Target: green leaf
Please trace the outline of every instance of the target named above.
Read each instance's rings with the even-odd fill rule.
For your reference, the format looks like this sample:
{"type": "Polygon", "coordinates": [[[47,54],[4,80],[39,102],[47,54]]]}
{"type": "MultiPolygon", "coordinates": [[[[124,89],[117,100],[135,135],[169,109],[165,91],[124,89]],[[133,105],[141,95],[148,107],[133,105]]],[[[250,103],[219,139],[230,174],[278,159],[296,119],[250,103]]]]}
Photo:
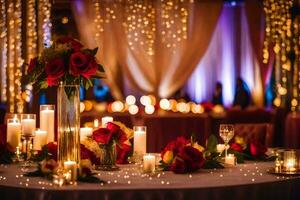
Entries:
{"type": "Polygon", "coordinates": [[[210,135],[208,139],[207,146],[206,150],[210,152],[214,152],[216,151],[216,147],[218,143],[217,139],[215,135],[210,135]]]}
{"type": "Polygon", "coordinates": [[[97,54],[98,48],[97,46],[96,48],[92,49],[91,52],[94,56],[97,54]]]}
{"type": "Polygon", "coordinates": [[[215,160],[206,160],[203,167],[205,169],[223,169],[224,167],[219,161],[215,160]]]}

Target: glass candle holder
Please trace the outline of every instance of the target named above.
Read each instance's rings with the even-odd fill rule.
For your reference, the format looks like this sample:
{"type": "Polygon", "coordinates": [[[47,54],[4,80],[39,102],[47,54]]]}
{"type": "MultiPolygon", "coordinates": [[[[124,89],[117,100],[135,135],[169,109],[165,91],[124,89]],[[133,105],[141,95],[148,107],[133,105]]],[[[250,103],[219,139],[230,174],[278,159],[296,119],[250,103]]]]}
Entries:
{"type": "Polygon", "coordinates": [[[141,161],[143,156],[146,152],[146,126],[135,126],[133,127],[134,133],[134,155],[136,162],[137,162],[141,161]]]}
{"type": "Polygon", "coordinates": [[[276,156],[275,163],[275,172],[282,172],[283,168],[284,158],[284,150],[282,149],[278,149],[274,151],[274,155],[276,156]]]}
{"type": "Polygon", "coordinates": [[[9,143],[13,148],[17,148],[19,146],[21,139],[21,123],[20,119],[16,118],[12,118],[7,120],[7,143],[9,143]]]}
{"type": "Polygon", "coordinates": [[[55,118],[55,105],[40,105],[40,129],[44,131],[47,131],[47,143],[52,142],[55,140],[54,134],[55,118]]]}
{"type": "Polygon", "coordinates": [[[295,172],[297,170],[298,166],[298,162],[296,152],[295,150],[288,150],[284,151],[284,159],[283,166],[285,171],[290,172],[295,172]]]}
{"type": "Polygon", "coordinates": [[[146,173],[150,173],[150,174],[155,172],[155,170],[156,160],[155,155],[151,154],[147,154],[143,156],[143,172],[146,173]]]}
{"type": "Polygon", "coordinates": [[[34,114],[22,114],[21,117],[21,130],[22,136],[26,137],[27,136],[33,136],[35,132],[36,128],[36,115],[34,114]]]}

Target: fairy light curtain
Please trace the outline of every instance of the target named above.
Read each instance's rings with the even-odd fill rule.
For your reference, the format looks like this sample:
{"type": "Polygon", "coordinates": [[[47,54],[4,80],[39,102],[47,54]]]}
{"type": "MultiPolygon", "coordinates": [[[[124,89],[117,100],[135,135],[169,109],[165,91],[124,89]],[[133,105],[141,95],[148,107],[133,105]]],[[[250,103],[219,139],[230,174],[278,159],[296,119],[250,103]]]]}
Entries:
{"type": "Polygon", "coordinates": [[[50,27],[51,29],[50,16],[51,5],[50,0],[29,0],[25,1],[19,0],[0,0],[0,64],[1,68],[0,72],[1,78],[0,86],[1,90],[1,102],[6,102],[8,106],[7,112],[15,113],[16,112],[20,113],[24,110],[26,102],[30,101],[32,87],[29,85],[23,88],[21,84],[21,76],[26,73],[27,66],[22,64],[28,63],[30,59],[38,54],[43,48],[45,44],[50,43],[50,27]]]}
{"type": "Polygon", "coordinates": [[[222,1],[183,0],[173,1],[137,1],[133,0],[123,1],[113,1],[97,0],[89,1],[75,0],[73,4],[74,15],[76,19],[81,38],[89,47],[99,46],[102,50],[98,56],[99,60],[106,68],[109,84],[115,97],[122,97],[120,79],[120,74],[124,72],[129,84],[141,92],[154,94],[160,97],[167,97],[171,95],[183,85],[189,77],[204,54],[207,48],[222,8],[222,1]]]}
{"type": "Polygon", "coordinates": [[[280,107],[290,107],[292,111],[300,111],[300,75],[299,70],[300,52],[299,32],[300,34],[299,25],[299,14],[292,17],[292,10],[297,7],[299,11],[300,1],[286,0],[280,0],[276,1],[270,0],[264,0],[264,8],[266,15],[266,24],[265,31],[266,37],[264,43],[264,61],[267,61],[273,52],[275,55],[274,67],[275,72],[276,94],[277,95],[274,101],[274,105],[280,107]],[[270,50],[270,46],[274,48],[270,50]]]}

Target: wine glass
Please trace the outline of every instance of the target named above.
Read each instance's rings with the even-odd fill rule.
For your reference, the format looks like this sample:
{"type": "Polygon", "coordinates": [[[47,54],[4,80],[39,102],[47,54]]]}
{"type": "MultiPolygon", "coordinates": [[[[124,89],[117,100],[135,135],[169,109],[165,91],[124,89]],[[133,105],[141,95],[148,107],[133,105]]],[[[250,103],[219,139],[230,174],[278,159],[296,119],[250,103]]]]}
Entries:
{"type": "Polygon", "coordinates": [[[234,126],[231,124],[222,124],[220,125],[219,134],[220,136],[223,140],[225,144],[225,156],[227,156],[227,146],[230,140],[233,138],[234,134],[234,126]]]}

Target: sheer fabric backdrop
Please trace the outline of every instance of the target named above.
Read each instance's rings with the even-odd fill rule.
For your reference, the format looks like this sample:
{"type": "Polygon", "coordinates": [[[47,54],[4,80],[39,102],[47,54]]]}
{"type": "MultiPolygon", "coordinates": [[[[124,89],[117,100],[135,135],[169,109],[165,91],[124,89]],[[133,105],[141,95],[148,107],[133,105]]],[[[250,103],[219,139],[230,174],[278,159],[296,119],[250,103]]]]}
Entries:
{"type": "Polygon", "coordinates": [[[138,90],[145,93],[151,93],[161,97],[167,97],[171,95],[183,86],[194,70],[206,51],[211,39],[221,11],[223,2],[220,0],[212,1],[201,0],[192,2],[190,1],[181,2],[177,1],[171,5],[164,1],[139,1],[138,6],[134,0],[117,2],[107,1],[90,1],[77,0],[73,2],[73,9],[81,39],[88,47],[100,47],[100,52],[97,56],[100,62],[104,65],[107,72],[107,82],[116,98],[122,98],[122,89],[120,73],[123,71],[130,84],[138,90]],[[104,21],[101,27],[95,24],[95,20],[99,14],[104,21]],[[140,18],[144,23],[146,18],[147,23],[143,25],[137,26],[140,18]],[[99,3],[100,11],[95,10],[95,3],[99,3]],[[127,26],[134,21],[135,25],[134,29],[127,26]],[[182,29],[183,25],[186,26],[186,37],[182,29]],[[99,28],[103,28],[103,32],[99,32],[99,28]],[[111,18],[113,12],[116,18],[111,18]],[[170,20],[168,18],[173,16],[177,16],[170,20]],[[111,15],[106,15],[109,10],[111,15]],[[188,15],[183,14],[186,10],[188,15]],[[98,37],[94,37],[98,32],[98,37]],[[106,18],[109,18],[106,24],[106,18]],[[176,33],[175,37],[172,33],[176,33]]]}

